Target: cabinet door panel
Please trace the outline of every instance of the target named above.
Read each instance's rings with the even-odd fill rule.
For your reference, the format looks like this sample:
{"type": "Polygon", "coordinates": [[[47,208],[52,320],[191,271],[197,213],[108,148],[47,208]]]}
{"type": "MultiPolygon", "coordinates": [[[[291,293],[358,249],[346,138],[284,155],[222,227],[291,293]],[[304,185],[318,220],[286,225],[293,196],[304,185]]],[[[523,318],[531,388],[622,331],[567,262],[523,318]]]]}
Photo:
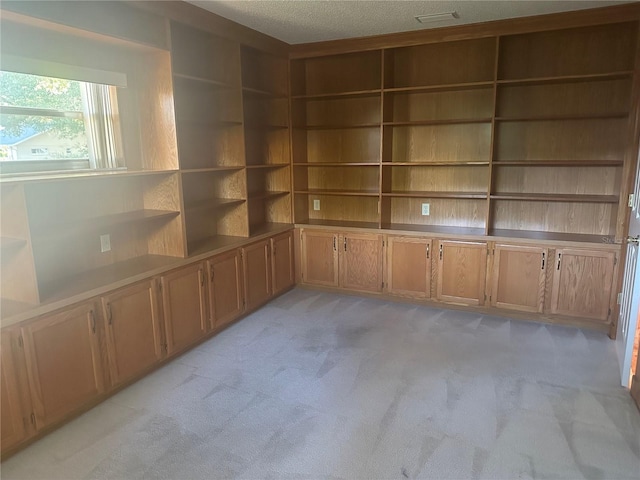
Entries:
{"type": "Polygon", "coordinates": [[[544,304],[544,294],[546,281],[547,253],[546,248],[497,244],[494,249],[493,278],[491,296],[491,305],[500,308],[505,308],[522,311],[542,313],[544,304]]]}
{"type": "Polygon", "coordinates": [[[204,336],[207,328],[207,319],[206,306],[204,265],[196,264],[170,273],[161,277],[162,287],[163,312],[164,324],[166,335],[167,351],[170,355],[181,350],[204,336]]]}
{"type": "Polygon", "coordinates": [[[243,257],[244,287],[246,303],[246,309],[250,311],[267,301],[271,295],[270,243],[268,239],[243,248],[242,247],[243,257]]]}
{"type": "Polygon", "coordinates": [[[557,249],[555,259],[551,309],[552,313],[591,319],[603,322],[608,320],[609,314],[615,257],[614,252],[606,252],[575,249],[557,249]]]}
{"type": "Polygon", "coordinates": [[[331,232],[305,230],[302,234],[302,280],[304,283],[337,287],[339,283],[339,277],[337,244],[338,240],[337,235],[331,232]]]}
{"type": "Polygon", "coordinates": [[[209,296],[211,308],[211,313],[214,327],[220,327],[230,322],[242,314],[244,309],[242,269],[242,264],[239,250],[235,250],[215,257],[208,261],[208,267],[210,278],[209,296]]]}
{"type": "Polygon", "coordinates": [[[431,298],[431,240],[423,238],[399,237],[389,236],[388,240],[387,253],[387,270],[386,275],[387,291],[392,294],[421,298],[431,298]]]}
{"type": "Polygon", "coordinates": [[[437,299],[444,301],[472,305],[480,305],[484,304],[486,269],[487,245],[482,242],[439,241],[439,253],[437,299]]]}
{"type": "Polygon", "coordinates": [[[22,328],[31,396],[33,404],[37,429],[56,422],[101,394],[104,388],[99,342],[96,331],[95,307],[93,303],[87,303],[33,322],[22,328]]]}
{"type": "Polygon", "coordinates": [[[349,234],[341,237],[340,265],[341,277],[341,286],[349,289],[365,291],[378,292],[382,292],[382,235],[349,234]]]}
{"type": "Polygon", "coordinates": [[[275,237],[271,239],[272,257],[273,294],[275,295],[285,290],[295,284],[293,262],[293,235],[291,231],[275,237]]]}
{"type": "Polygon", "coordinates": [[[0,401],[1,419],[1,445],[3,451],[22,441],[27,435],[27,431],[25,427],[24,418],[27,413],[22,407],[18,380],[18,376],[14,359],[14,352],[12,346],[14,335],[9,331],[4,330],[1,335],[1,346],[0,354],[1,358],[0,373],[0,389],[1,397],[0,401]]]}
{"type": "Polygon", "coordinates": [[[155,281],[148,281],[124,288],[102,298],[103,309],[106,326],[107,348],[109,360],[109,367],[112,383],[116,385],[136,376],[150,367],[162,358],[161,341],[157,302],[155,291],[156,285],[155,281]]]}

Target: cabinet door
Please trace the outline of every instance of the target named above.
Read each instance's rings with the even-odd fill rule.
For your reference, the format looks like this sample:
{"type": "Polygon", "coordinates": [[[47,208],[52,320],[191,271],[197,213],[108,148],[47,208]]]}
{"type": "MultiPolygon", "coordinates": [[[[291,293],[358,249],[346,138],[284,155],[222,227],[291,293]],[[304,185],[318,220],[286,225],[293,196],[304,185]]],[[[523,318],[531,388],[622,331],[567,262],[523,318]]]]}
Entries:
{"type": "Polygon", "coordinates": [[[348,289],[375,292],[382,292],[382,235],[358,234],[346,234],[341,237],[340,263],[341,281],[341,286],[348,289]]]}
{"type": "Polygon", "coordinates": [[[544,294],[546,281],[547,255],[547,249],[538,247],[496,244],[494,251],[491,298],[491,305],[500,308],[505,308],[522,311],[542,313],[544,304],[544,294]]]}
{"type": "Polygon", "coordinates": [[[551,313],[581,317],[604,322],[608,321],[615,259],[615,253],[608,252],[574,249],[557,249],[555,258],[551,308],[551,313]]]}
{"type": "Polygon", "coordinates": [[[271,238],[272,262],[272,274],[273,294],[275,295],[291,287],[295,282],[294,276],[293,253],[293,232],[287,232],[287,233],[271,238]]]}
{"type": "Polygon", "coordinates": [[[169,273],[161,277],[164,327],[166,336],[167,351],[169,355],[181,350],[204,336],[207,329],[206,290],[205,286],[206,278],[203,264],[196,264],[169,273]]]}
{"type": "Polygon", "coordinates": [[[85,303],[62,312],[39,319],[22,327],[22,331],[29,382],[35,417],[36,428],[40,429],[59,420],[99,396],[104,390],[103,372],[96,323],[95,307],[93,303],[85,303]]]}
{"type": "Polygon", "coordinates": [[[232,321],[242,314],[244,310],[243,278],[242,273],[242,263],[239,249],[217,256],[207,262],[210,279],[209,288],[209,295],[212,321],[215,328],[220,327],[232,321]]]}
{"type": "Polygon", "coordinates": [[[483,242],[439,241],[439,248],[437,296],[438,300],[454,303],[470,305],[484,305],[486,270],[487,245],[483,242]]]}
{"type": "Polygon", "coordinates": [[[337,249],[338,235],[331,232],[308,230],[302,231],[302,282],[309,284],[332,286],[337,287],[339,283],[338,254],[337,249]]]}
{"type": "Polygon", "coordinates": [[[1,446],[3,451],[22,441],[27,435],[27,431],[25,427],[25,418],[28,413],[22,406],[20,392],[18,382],[18,376],[14,359],[14,351],[13,347],[14,337],[13,333],[7,330],[3,330],[0,338],[1,342],[0,353],[1,360],[0,369],[0,392],[1,396],[0,400],[1,420],[1,446]]]}
{"type": "Polygon", "coordinates": [[[418,298],[431,298],[431,239],[422,238],[400,237],[389,236],[387,242],[386,284],[387,293],[418,298]]]}
{"type": "Polygon", "coordinates": [[[107,347],[109,362],[109,368],[112,384],[117,385],[134,377],[146,370],[162,358],[160,329],[156,293],[156,282],[152,280],[139,283],[119,290],[102,298],[103,309],[106,326],[107,347]]]}
{"type": "Polygon", "coordinates": [[[242,248],[244,283],[244,288],[246,304],[246,308],[249,312],[267,301],[271,295],[271,276],[270,253],[270,243],[268,239],[242,248]]]}

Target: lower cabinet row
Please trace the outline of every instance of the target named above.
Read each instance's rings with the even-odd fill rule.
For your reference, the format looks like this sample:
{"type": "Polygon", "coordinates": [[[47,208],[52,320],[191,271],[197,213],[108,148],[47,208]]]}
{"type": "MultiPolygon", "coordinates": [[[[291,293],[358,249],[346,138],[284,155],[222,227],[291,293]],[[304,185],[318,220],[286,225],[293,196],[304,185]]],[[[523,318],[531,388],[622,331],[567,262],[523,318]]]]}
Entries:
{"type": "Polygon", "coordinates": [[[2,330],[1,344],[1,439],[3,452],[44,428],[57,423],[100,397],[103,393],[139,376],[165,358],[186,349],[206,335],[265,302],[294,284],[292,231],[255,243],[120,289],[53,314],[28,321],[2,330]]]}
{"type": "Polygon", "coordinates": [[[303,229],[301,233],[301,277],[303,283],[440,301],[455,304],[492,307],[532,313],[576,317],[583,321],[605,324],[610,322],[613,279],[617,260],[615,251],[563,246],[556,248],[511,243],[447,240],[419,237],[335,232],[303,229]]]}

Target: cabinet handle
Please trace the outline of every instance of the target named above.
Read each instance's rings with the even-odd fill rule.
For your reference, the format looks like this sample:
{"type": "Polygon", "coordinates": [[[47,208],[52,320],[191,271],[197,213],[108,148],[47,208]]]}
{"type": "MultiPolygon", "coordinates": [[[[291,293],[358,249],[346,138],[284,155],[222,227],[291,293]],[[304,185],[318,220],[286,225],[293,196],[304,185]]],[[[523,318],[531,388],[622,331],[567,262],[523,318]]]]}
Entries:
{"type": "Polygon", "coordinates": [[[561,253],[558,253],[558,259],[557,270],[560,270],[561,258],[561,253]]]}
{"type": "Polygon", "coordinates": [[[345,235],[344,240],[344,251],[347,251],[347,238],[345,235]]]}
{"type": "Polygon", "coordinates": [[[96,332],[96,325],[95,314],[92,308],[89,313],[90,316],[91,326],[92,333],[95,334],[96,332]]]}
{"type": "Polygon", "coordinates": [[[336,251],[336,238],[334,235],[333,240],[333,250],[336,251]]]}
{"type": "Polygon", "coordinates": [[[112,313],[111,306],[108,302],[106,306],[108,323],[110,325],[112,325],[112,313]]]}
{"type": "Polygon", "coordinates": [[[199,269],[199,273],[201,286],[202,287],[204,288],[205,284],[205,277],[202,269],[199,269]]]}
{"type": "Polygon", "coordinates": [[[542,260],[541,269],[544,270],[545,268],[545,254],[543,251],[542,256],[542,260]]]}
{"type": "Polygon", "coordinates": [[[442,244],[440,244],[439,249],[439,259],[442,260],[443,258],[443,248],[442,244]]]}
{"type": "Polygon", "coordinates": [[[429,259],[430,257],[430,247],[427,243],[426,248],[426,258],[429,259]]]}

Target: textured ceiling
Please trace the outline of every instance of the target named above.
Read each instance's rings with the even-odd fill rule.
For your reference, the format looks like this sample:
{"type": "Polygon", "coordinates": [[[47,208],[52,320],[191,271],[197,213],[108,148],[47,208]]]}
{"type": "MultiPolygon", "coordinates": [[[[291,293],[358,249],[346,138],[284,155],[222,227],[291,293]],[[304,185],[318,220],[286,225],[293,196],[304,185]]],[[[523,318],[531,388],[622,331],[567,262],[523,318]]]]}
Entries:
{"type": "Polygon", "coordinates": [[[412,0],[354,0],[348,1],[332,0],[188,0],[193,4],[256,30],[292,44],[358,37],[456,25],[598,7],[630,2],[620,1],[572,0],[549,1],[511,0],[507,1],[481,0],[418,1],[412,0]],[[414,17],[420,15],[447,12],[456,11],[460,18],[430,23],[426,25],[418,23],[414,17]]]}

